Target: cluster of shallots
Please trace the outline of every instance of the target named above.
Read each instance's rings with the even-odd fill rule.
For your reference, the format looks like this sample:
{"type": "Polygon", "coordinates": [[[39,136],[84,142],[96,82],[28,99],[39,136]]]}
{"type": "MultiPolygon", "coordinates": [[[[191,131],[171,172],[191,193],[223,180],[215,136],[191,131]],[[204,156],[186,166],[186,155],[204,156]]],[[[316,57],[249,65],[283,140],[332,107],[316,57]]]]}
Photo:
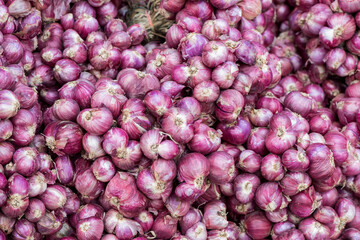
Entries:
{"type": "MultiPolygon", "coordinates": [[[[158,11],[174,23],[168,30],[163,42],[148,42],[148,28],[138,24],[126,26],[127,11],[133,11],[131,1],[117,0],[0,0],[0,239],[31,240],[144,240],[148,239],[199,240],[235,240],[266,239],[279,240],[360,239],[360,61],[360,1],[349,0],[138,0],[144,5],[159,5],[158,11]]],[[[154,24],[149,13],[148,24],[154,24]]]]}

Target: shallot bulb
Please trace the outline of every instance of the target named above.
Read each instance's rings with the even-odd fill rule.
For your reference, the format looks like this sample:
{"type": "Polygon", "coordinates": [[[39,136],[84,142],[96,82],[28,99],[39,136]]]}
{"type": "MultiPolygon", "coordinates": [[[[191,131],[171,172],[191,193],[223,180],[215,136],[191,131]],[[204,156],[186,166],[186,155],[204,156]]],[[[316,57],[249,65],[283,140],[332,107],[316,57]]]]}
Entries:
{"type": "Polygon", "coordinates": [[[60,156],[66,154],[70,154],[70,155],[78,153],[81,151],[82,147],[81,140],[82,142],[83,132],[79,125],[75,123],[67,121],[54,121],[46,126],[44,132],[46,139],[46,145],[55,153],[60,156]]]}
{"type": "Polygon", "coordinates": [[[245,143],[251,135],[251,126],[249,122],[245,119],[243,117],[239,116],[235,122],[227,124],[225,123],[219,123],[217,126],[218,132],[219,130],[223,133],[222,139],[226,141],[231,144],[238,145],[245,143]]]}
{"type": "Polygon", "coordinates": [[[36,149],[29,147],[23,147],[25,148],[20,148],[16,151],[15,152],[13,156],[13,163],[15,164],[15,168],[17,172],[25,176],[31,176],[39,169],[40,165],[40,160],[38,151],[36,149]]]}
{"type": "Polygon", "coordinates": [[[179,163],[178,169],[179,171],[179,177],[188,183],[192,183],[200,187],[205,183],[205,178],[209,175],[210,171],[210,163],[208,159],[201,154],[197,153],[190,153],[182,158],[179,163]]]}
{"type": "Polygon", "coordinates": [[[356,211],[355,206],[352,200],[345,198],[339,198],[335,206],[335,209],[338,214],[342,224],[345,224],[351,222],[355,217],[356,211]]]}
{"type": "Polygon", "coordinates": [[[148,109],[157,116],[159,116],[159,117],[163,116],[172,105],[172,102],[169,96],[162,92],[157,90],[155,90],[150,92],[145,96],[144,101],[145,104],[148,109]]]}
{"type": "Polygon", "coordinates": [[[121,62],[121,52],[116,48],[112,45],[110,41],[105,41],[103,42],[95,43],[89,47],[88,53],[89,57],[89,60],[92,65],[97,70],[102,70],[110,68],[115,68],[119,66],[121,62]]]}
{"type": "Polygon", "coordinates": [[[190,141],[193,137],[194,133],[193,124],[192,125],[193,120],[193,116],[187,111],[181,109],[179,108],[173,107],[168,110],[168,111],[164,116],[162,122],[162,129],[166,132],[171,135],[174,140],[180,143],[186,143],[190,141]]]}
{"type": "Polygon", "coordinates": [[[331,151],[326,145],[319,143],[313,143],[307,148],[306,153],[307,157],[309,158],[310,162],[308,173],[312,178],[319,179],[323,179],[331,176],[335,170],[335,167],[333,155],[331,151]]]}
{"type": "Polygon", "coordinates": [[[234,190],[236,198],[240,203],[247,203],[251,202],[255,198],[255,194],[256,190],[260,185],[260,180],[256,175],[247,173],[242,173],[244,174],[239,174],[234,180],[234,190]]]}
{"type": "Polygon", "coordinates": [[[324,224],[335,224],[338,220],[339,222],[339,217],[335,210],[331,207],[327,206],[325,206],[317,209],[313,216],[318,221],[324,224]]]}
{"type": "Polygon", "coordinates": [[[298,150],[290,149],[286,151],[285,151],[282,156],[282,163],[284,167],[290,171],[304,171],[308,168],[310,163],[309,159],[306,154],[304,150],[300,149],[298,150]]]}
{"type": "Polygon", "coordinates": [[[309,217],[321,204],[322,199],[321,195],[314,190],[314,187],[311,187],[300,193],[292,197],[292,200],[289,205],[290,211],[297,216],[302,218],[309,217]]]}
{"type": "Polygon", "coordinates": [[[113,123],[113,117],[111,112],[106,108],[93,108],[91,109],[85,109],[81,111],[77,117],[77,121],[85,130],[91,134],[96,135],[101,135],[105,133],[109,130],[113,123]]]}
{"type": "Polygon", "coordinates": [[[78,104],[75,100],[71,99],[60,99],[55,101],[52,110],[55,117],[60,120],[65,120],[74,121],[79,113],[80,112],[80,108],[78,104]]]}
{"type": "Polygon", "coordinates": [[[229,182],[235,177],[236,171],[234,162],[234,158],[229,154],[225,152],[221,151],[218,151],[213,153],[208,156],[208,159],[210,163],[210,169],[209,180],[214,183],[217,184],[223,184],[229,182]]]}
{"type": "Polygon", "coordinates": [[[168,213],[168,212],[165,211],[160,214],[157,217],[154,221],[154,223],[152,229],[158,238],[162,238],[165,239],[170,238],[175,234],[178,221],[176,218],[171,217],[168,213]]]}
{"type": "Polygon", "coordinates": [[[322,224],[314,219],[315,218],[309,217],[311,218],[307,218],[300,222],[299,226],[299,230],[304,234],[305,238],[310,240],[321,239],[329,239],[330,234],[330,230],[326,225],[322,224]]]}
{"type": "Polygon", "coordinates": [[[150,73],[146,73],[139,71],[135,69],[130,68],[128,69],[124,69],[118,73],[117,80],[121,87],[129,98],[134,98],[134,97],[142,99],[146,94],[147,93],[153,90],[157,90],[160,88],[160,84],[158,78],[154,75],[150,73]]]}
{"type": "Polygon", "coordinates": [[[209,41],[206,37],[201,34],[197,33],[189,33],[184,37],[182,38],[179,45],[179,49],[184,59],[188,59],[192,57],[199,56],[201,56],[204,48],[205,46],[209,41]]]}
{"type": "Polygon", "coordinates": [[[140,139],[140,136],[148,130],[150,129],[151,125],[151,124],[150,120],[148,116],[146,116],[145,111],[146,109],[144,104],[138,99],[133,98],[135,99],[129,99],[124,105],[122,109],[122,112],[118,119],[118,122],[121,127],[126,131],[131,139],[140,139]]]}
{"type": "Polygon", "coordinates": [[[270,212],[278,210],[281,208],[282,200],[282,192],[280,186],[275,182],[268,182],[262,184],[257,188],[255,196],[255,200],[258,206],[262,209],[266,211],[270,211],[270,212]]]}
{"type": "Polygon", "coordinates": [[[184,156],[180,161],[178,166],[178,170],[179,178],[185,182],[176,187],[176,192],[177,196],[183,199],[192,199],[202,194],[205,190],[206,178],[210,172],[210,163],[208,159],[201,154],[197,153],[191,153],[184,156]]]}
{"type": "Polygon", "coordinates": [[[18,110],[20,107],[20,103],[18,99],[14,93],[12,91],[8,90],[1,90],[0,93],[0,108],[1,110],[0,119],[8,119],[16,115],[18,110]]]}
{"type": "Polygon", "coordinates": [[[195,151],[204,154],[208,154],[215,151],[220,147],[221,141],[221,133],[211,128],[205,124],[200,122],[201,121],[196,121],[194,124],[194,135],[190,142],[188,143],[188,147],[193,151],[195,151]]]}
{"type": "Polygon", "coordinates": [[[237,162],[236,166],[240,168],[242,170],[249,173],[254,173],[260,169],[261,161],[261,156],[253,151],[251,150],[245,150],[243,151],[242,151],[237,162]]]}
{"type": "Polygon", "coordinates": [[[260,168],[262,176],[267,180],[270,181],[277,181],[281,180],[284,176],[285,172],[279,156],[273,154],[269,154],[263,158],[261,164],[261,168],[260,168]]]}
{"type": "Polygon", "coordinates": [[[125,93],[120,86],[120,85],[115,82],[108,80],[101,80],[96,83],[96,92],[92,95],[91,100],[91,107],[94,108],[98,108],[104,106],[110,110],[114,118],[117,118],[120,114],[121,109],[127,99],[125,95],[125,93]]]}
{"type": "Polygon", "coordinates": [[[283,179],[281,180],[280,184],[282,188],[283,193],[289,196],[291,196],[295,195],[300,192],[307,189],[311,184],[312,183],[311,179],[306,173],[298,172],[289,172],[289,173],[285,175],[283,179]]]}
{"type": "Polygon", "coordinates": [[[237,118],[241,112],[243,107],[244,107],[244,98],[241,93],[235,90],[231,89],[227,90],[224,90],[220,95],[216,103],[217,105],[216,112],[215,112],[218,119],[223,122],[230,123],[234,122],[237,118]]]}
{"type": "Polygon", "coordinates": [[[256,211],[254,212],[246,215],[244,220],[244,224],[247,234],[254,239],[261,239],[266,238],[269,234],[270,236],[271,227],[271,223],[261,211],[256,211]]]}
{"type": "Polygon", "coordinates": [[[104,156],[106,154],[103,148],[102,147],[102,142],[103,140],[101,136],[99,136],[95,135],[87,133],[83,136],[82,141],[82,145],[86,153],[83,156],[84,158],[93,159],[104,156]]]}
{"type": "Polygon", "coordinates": [[[102,182],[106,182],[110,181],[115,174],[115,169],[114,165],[111,160],[107,157],[98,157],[94,162],[91,167],[94,175],[97,180],[102,182]]]}
{"type": "Polygon", "coordinates": [[[204,222],[208,230],[209,229],[223,229],[223,228],[227,227],[228,223],[226,215],[226,205],[222,202],[218,200],[216,200],[206,204],[204,208],[204,222]]]}
{"type": "Polygon", "coordinates": [[[91,102],[91,98],[95,91],[95,87],[92,83],[88,81],[83,79],[78,79],[80,80],[73,81],[63,85],[59,90],[59,94],[60,98],[68,99],[72,99],[76,101],[80,107],[81,109],[90,107],[91,102]]]}
{"type": "Polygon", "coordinates": [[[46,208],[50,210],[55,210],[64,206],[66,202],[66,192],[64,188],[60,185],[50,185],[52,186],[48,186],[45,192],[39,196],[40,200],[42,200],[46,208]]]}
{"type": "Polygon", "coordinates": [[[171,216],[175,218],[183,216],[189,211],[190,206],[190,202],[186,201],[183,201],[180,199],[174,194],[173,194],[169,196],[165,203],[165,206],[171,215],[171,216]]]}
{"type": "Polygon", "coordinates": [[[288,94],[285,98],[284,102],[284,106],[297,113],[304,117],[305,117],[309,114],[315,111],[317,107],[315,101],[307,94],[301,92],[295,91],[293,91],[288,94]],[[299,104],[301,102],[304,104],[299,104]]]}
{"type": "Polygon", "coordinates": [[[266,146],[269,151],[275,154],[280,154],[291,148],[294,145],[296,141],[296,134],[290,129],[278,128],[277,130],[273,130],[269,132],[269,134],[266,139],[266,146]]]}

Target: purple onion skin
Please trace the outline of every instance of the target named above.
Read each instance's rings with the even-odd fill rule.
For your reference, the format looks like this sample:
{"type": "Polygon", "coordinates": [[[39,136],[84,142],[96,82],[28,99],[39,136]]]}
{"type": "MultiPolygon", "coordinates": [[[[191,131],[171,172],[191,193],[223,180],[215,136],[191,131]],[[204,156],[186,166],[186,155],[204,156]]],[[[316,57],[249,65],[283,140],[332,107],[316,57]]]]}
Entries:
{"type": "Polygon", "coordinates": [[[360,240],[360,0],[54,0],[0,0],[0,240],[128,240],[165,239],[178,240],[318,240],[339,239],[360,240]],[[145,11],[141,23],[128,24],[123,21],[132,10],[132,4],[147,5],[158,2],[157,11],[145,11]],[[164,34],[149,28],[163,22],[154,19],[161,16],[168,25],[164,34]],[[160,38],[154,41],[150,36],[154,34],[160,38]]]}

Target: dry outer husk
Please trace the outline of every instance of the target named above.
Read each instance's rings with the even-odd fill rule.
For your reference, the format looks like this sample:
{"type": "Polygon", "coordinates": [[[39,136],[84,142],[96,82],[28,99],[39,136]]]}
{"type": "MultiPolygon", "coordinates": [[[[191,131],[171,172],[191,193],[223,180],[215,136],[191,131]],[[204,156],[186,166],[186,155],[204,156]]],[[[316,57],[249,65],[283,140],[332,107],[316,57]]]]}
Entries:
{"type": "Polygon", "coordinates": [[[148,42],[158,40],[164,40],[166,33],[170,27],[174,24],[174,20],[170,20],[171,14],[164,9],[160,7],[161,0],[128,0],[129,9],[126,15],[126,21],[129,26],[133,24],[138,24],[146,30],[147,34],[146,39],[148,42]]]}

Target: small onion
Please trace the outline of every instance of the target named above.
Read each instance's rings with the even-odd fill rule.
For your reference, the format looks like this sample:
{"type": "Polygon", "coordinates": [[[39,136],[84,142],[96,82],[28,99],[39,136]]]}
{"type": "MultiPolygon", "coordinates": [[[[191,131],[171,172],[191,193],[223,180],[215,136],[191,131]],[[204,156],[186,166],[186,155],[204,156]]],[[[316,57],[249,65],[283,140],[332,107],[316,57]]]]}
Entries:
{"type": "Polygon", "coordinates": [[[104,229],[104,224],[102,219],[95,217],[91,217],[84,219],[80,220],[77,224],[76,230],[78,239],[82,240],[91,239],[100,239],[101,236],[104,229]]]}
{"type": "Polygon", "coordinates": [[[204,208],[204,222],[205,224],[207,229],[223,229],[223,228],[227,227],[228,223],[226,215],[226,205],[222,202],[218,200],[216,200],[206,204],[204,208]]]}
{"type": "Polygon", "coordinates": [[[193,91],[194,98],[196,98],[199,102],[210,103],[215,102],[219,96],[220,92],[219,86],[214,82],[208,81],[204,81],[196,85],[193,91]]]}
{"type": "Polygon", "coordinates": [[[316,192],[315,193],[314,187],[311,187],[301,192],[296,195],[292,197],[292,200],[289,205],[290,211],[297,216],[302,218],[309,217],[321,204],[322,199],[320,194],[316,192]]]}
{"type": "Polygon", "coordinates": [[[121,61],[121,54],[119,50],[113,46],[112,45],[109,41],[105,41],[105,42],[94,43],[94,44],[90,46],[88,52],[89,60],[92,66],[97,70],[103,70],[109,68],[115,68],[119,66],[121,61]]]}
{"type": "Polygon", "coordinates": [[[281,189],[276,182],[268,182],[262,184],[257,188],[255,198],[257,205],[262,209],[266,211],[275,211],[279,209],[280,209],[282,202],[282,196],[281,189]]]}
{"type": "Polygon", "coordinates": [[[203,108],[202,106],[195,98],[191,97],[186,97],[184,98],[183,98],[179,101],[176,104],[176,106],[180,108],[189,112],[193,116],[194,120],[196,120],[200,118],[203,108]]]}
{"type": "Polygon", "coordinates": [[[38,221],[45,215],[45,211],[46,211],[44,203],[40,200],[35,198],[31,198],[29,202],[29,206],[25,213],[25,218],[29,221],[34,223],[38,221]]]}
{"type": "Polygon", "coordinates": [[[207,233],[205,224],[201,222],[198,222],[189,229],[188,230],[185,235],[187,238],[192,239],[198,239],[203,240],[207,239],[207,233]]]}
{"type": "Polygon", "coordinates": [[[78,43],[64,49],[63,53],[64,57],[67,57],[79,64],[84,63],[87,59],[87,49],[84,43],[78,43]]]}
{"type": "Polygon", "coordinates": [[[170,238],[174,235],[176,231],[176,227],[178,222],[178,220],[170,216],[167,212],[163,212],[163,213],[158,215],[154,222],[152,229],[158,238],[163,238],[165,239],[170,238]]]}
{"type": "Polygon", "coordinates": [[[87,133],[83,136],[82,141],[82,145],[86,153],[83,156],[84,158],[93,159],[104,156],[106,154],[102,147],[102,137],[96,135],[92,135],[92,134],[87,133]]]}
{"type": "Polygon", "coordinates": [[[80,112],[80,108],[78,104],[75,100],[71,99],[60,99],[55,101],[53,107],[52,107],[54,115],[57,119],[61,120],[65,120],[74,121],[79,113],[80,112]]]}
{"type": "Polygon", "coordinates": [[[184,156],[180,161],[178,166],[179,176],[179,177],[185,181],[185,182],[194,184],[196,187],[201,188],[205,182],[205,178],[209,175],[210,171],[210,163],[208,159],[201,154],[197,153],[191,153],[189,154],[184,156]]]}
{"type": "Polygon", "coordinates": [[[118,121],[119,125],[126,131],[131,139],[139,139],[141,135],[149,129],[150,129],[151,125],[150,119],[146,116],[145,111],[145,106],[141,100],[137,99],[129,99],[124,105],[122,110],[122,114],[119,116],[118,121]]]}
{"type": "Polygon", "coordinates": [[[250,124],[247,120],[240,116],[239,116],[237,120],[234,122],[230,124],[220,123],[217,125],[217,129],[221,131],[223,134],[223,140],[224,140],[231,144],[237,145],[245,143],[251,133],[251,128],[250,124]]]}
{"type": "Polygon", "coordinates": [[[243,173],[244,174],[239,174],[234,180],[234,190],[236,198],[239,202],[244,204],[250,202],[254,199],[256,190],[259,186],[260,184],[260,180],[257,176],[253,174],[243,173]]]}
{"type": "Polygon", "coordinates": [[[286,174],[282,180],[281,180],[280,184],[282,188],[283,193],[289,196],[291,196],[295,195],[300,192],[307,189],[311,184],[311,179],[306,173],[298,172],[291,172],[287,174],[286,174]]]}
{"type": "Polygon", "coordinates": [[[215,41],[210,41],[212,42],[209,42],[204,46],[202,55],[202,59],[204,63],[207,67],[213,68],[223,63],[227,60],[228,54],[226,47],[223,43],[215,41]]]}
{"type": "Polygon", "coordinates": [[[60,122],[56,121],[47,125],[44,131],[46,138],[46,145],[53,151],[60,156],[66,154],[70,154],[70,155],[78,153],[81,151],[82,147],[81,141],[83,136],[83,132],[80,127],[80,126],[75,123],[64,121],[60,122]]]}
{"type": "Polygon", "coordinates": [[[6,89],[10,90],[14,86],[16,82],[14,77],[7,68],[2,68],[0,69],[1,83],[1,90],[6,89]]]}
{"type": "Polygon", "coordinates": [[[91,134],[97,135],[101,135],[107,132],[112,125],[113,124],[113,120],[112,113],[106,108],[94,108],[90,109],[85,109],[81,111],[77,117],[77,121],[79,124],[81,126],[91,134]]]}
{"type": "Polygon", "coordinates": [[[330,229],[325,225],[324,225],[317,221],[313,218],[309,217],[311,218],[307,218],[300,222],[299,226],[299,230],[302,231],[306,239],[313,240],[321,238],[326,239],[328,239],[330,235],[330,229]]]}
{"type": "Polygon", "coordinates": [[[80,193],[85,201],[90,201],[96,198],[100,195],[104,188],[104,184],[96,179],[91,169],[85,169],[83,170],[78,172],[75,178],[74,182],[76,190],[80,193]]]}
{"type": "Polygon", "coordinates": [[[339,198],[335,206],[335,209],[339,216],[342,223],[348,223],[352,221],[355,217],[356,211],[355,206],[352,200],[345,198],[339,198]]]}
{"type": "Polygon", "coordinates": [[[216,131],[213,129],[204,124],[197,121],[197,122],[194,123],[194,135],[190,142],[188,143],[188,147],[193,151],[195,151],[204,154],[208,154],[215,151],[220,147],[221,141],[221,136],[220,132],[216,131]]]}
{"type": "Polygon", "coordinates": [[[11,137],[13,130],[13,125],[11,121],[9,120],[0,120],[0,139],[1,141],[5,141],[11,137]]]}
{"type": "Polygon", "coordinates": [[[172,136],[174,140],[180,143],[186,143],[190,141],[193,137],[194,134],[193,129],[192,120],[193,122],[193,116],[189,113],[186,111],[179,108],[172,107],[169,110],[164,116],[162,122],[162,127],[164,131],[168,133],[172,136]]]}
{"type": "Polygon", "coordinates": [[[97,158],[92,165],[92,170],[94,175],[96,179],[102,182],[107,182],[111,180],[115,173],[115,168],[113,164],[108,157],[99,157],[101,158],[97,158]]]}
{"type": "Polygon", "coordinates": [[[63,184],[70,184],[72,181],[75,173],[74,168],[70,159],[66,154],[65,156],[57,157],[55,160],[55,164],[58,176],[59,181],[63,184]]]}
{"type": "Polygon", "coordinates": [[[208,159],[210,163],[210,172],[209,177],[210,181],[211,181],[216,184],[223,184],[229,182],[234,178],[235,172],[234,158],[229,154],[225,152],[221,151],[218,151],[213,153],[208,156],[208,159]]]}
{"type": "Polygon", "coordinates": [[[54,69],[54,75],[57,80],[64,83],[69,82],[76,80],[80,76],[81,68],[73,61],[69,59],[62,59],[58,61],[57,61],[55,66],[54,69]]]}
{"type": "Polygon", "coordinates": [[[20,148],[16,151],[15,152],[13,156],[13,163],[15,164],[15,168],[17,172],[25,176],[30,176],[34,174],[39,168],[40,162],[40,160],[38,156],[39,153],[34,148],[28,147],[23,147],[25,148],[20,148]]]}
{"type": "Polygon", "coordinates": [[[12,235],[13,239],[35,238],[39,238],[40,236],[41,235],[37,232],[36,231],[34,224],[24,219],[18,220],[14,227],[14,232],[13,230],[12,235]]]}
{"type": "Polygon", "coordinates": [[[247,234],[254,239],[262,239],[267,237],[270,233],[271,228],[271,224],[267,219],[263,213],[259,211],[254,212],[246,215],[244,220],[244,224],[247,234]]]}
{"type": "Polygon", "coordinates": [[[171,215],[172,217],[177,218],[185,215],[189,210],[190,206],[190,202],[186,201],[182,201],[174,194],[173,194],[169,196],[165,203],[165,206],[171,215]]]}
{"type": "Polygon", "coordinates": [[[316,110],[316,105],[314,100],[308,95],[297,91],[293,91],[286,96],[284,102],[284,106],[297,113],[304,117],[305,117],[310,113],[316,110]],[[305,104],[303,105],[299,106],[299,102],[303,102],[305,104]]]}
{"type": "Polygon", "coordinates": [[[208,38],[210,40],[219,40],[222,35],[227,35],[229,31],[229,27],[228,23],[224,20],[222,19],[216,19],[214,20],[209,20],[205,21],[202,27],[202,34],[208,38]]]}
{"type": "Polygon", "coordinates": [[[117,77],[118,82],[123,90],[124,90],[129,98],[133,98],[135,97],[139,98],[143,98],[147,92],[154,90],[159,90],[160,86],[158,78],[154,75],[150,73],[146,73],[139,71],[138,70],[129,68],[131,69],[124,69],[120,71],[117,77]]]}
{"type": "Polygon", "coordinates": [[[53,234],[60,230],[62,226],[62,224],[58,218],[53,213],[47,212],[46,212],[44,216],[37,222],[37,229],[41,235],[48,235],[53,234]]]}
{"type": "Polygon", "coordinates": [[[65,205],[66,201],[66,194],[65,190],[62,186],[58,185],[50,185],[52,186],[48,186],[44,193],[40,195],[40,200],[42,200],[46,208],[50,210],[54,210],[60,208],[61,208],[65,205]]]}
{"type": "Polygon", "coordinates": [[[37,173],[30,177],[28,181],[29,181],[29,195],[30,197],[34,197],[39,195],[46,191],[47,185],[47,181],[43,173],[39,172],[37,172],[37,173]]]}
{"type": "Polygon", "coordinates": [[[2,211],[6,216],[14,218],[23,215],[25,211],[28,207],[29,203],[29,199],[28,197],[24,197],[18,194],[12,194],[10,195],[9,195],[5,203],[1,208],[2,211]]]}
{"type": "Polygon", "coordinates": [[[12,140],[14,140],[14,143],[20,146],[24,146],[30,144],[28,143],[32,142],[35,135],[36,127],[36,123],[37,119],[36,119],[34,114],[28,110],[22,109],[20,109],[16,115],[12,118],[12,122],[14,126],[14,128],[12,136],[12,140]]]}
{"type": "Polygon", "coordinates": [[[270,181],[277,181],[281,180],[284,176],[285,172],[280,158],[276,155],[272,154],[269,154],[263,158],[261,164],[261,168],[260,168],[262,176],[267,180],[270,181]]]}
{"type": "Polygon", "coordinates": [[[330,207],[326,206],[325,206],[317,209],[313,216],[318,221],[324,224],[328,224],[327,225],[336,223],[339,219],[338,215],[334,209],[330,207]]]}
{"type": "Polygon", "coordinates": [[[182,233],[185,234],[189,228],[190,228],[195,224],[200,221],[202,217],[200,212],[199,210],[194,208],[190,208],[186,215],[183,216],[179,221],[180,228],[182,233]]]}
{"type": "Polygon", "coordinates": [[[307,148],[306,153],[307,157],[309,158],[310,162],[308,173],[312,178],[319,179],[323,179],[328,177],[331,176],[335,169],[335,166],[332,152],[331,151],[328,147],[323,144],[319,143],[313,143],[307,148]]]}
{"type": "Polygon", "coordinates": [[[293,149],[288,149],[290,150],[285,151],[282,156],[282,163],[286,169],[290,170],[291,171],[304,171],[308,168],[310,163],[309,159],[306,154],[304,150],[300,149],[297,151],[293,149]]]}
{"type": "Polygon", "coordinates": [[[328,191],[324,192],[321,193],[322,197],[322,205],[324,206],[328,206],[333,207],[335,204],[339,196],[339,194],[335,188],[332,189],[328,191]]]}
{"type": "Polygon", "coordinates": [[[230,89],[222,92],[221,93],[218,100],[217,99],[217,104],[216,115],[220,121],[224,121],[228,123],[231,123],[237,118],[241,111],[244,105],[244,99],[242,95],[242,94],[235,90],[230,89]]]}
{"type": "Polygon", "coordinates": [[[144,232],[148,232],[151,228],[153,224],[154,219],[153,216],[150,212],[146,211],[142,211],[138,216],[133,219],[138,222],[141,226],[144,232]]]}
{"type": "Polygon", "coordinates": [[[181,39],[179,46],[179,49],[184,59],[188,59],[192,57],[199,56],[201,56],[204,48],[207,43],[209,42],[207,38],[201,34],[197,33],[190,33],[181,39]]]}
{"type": "Polygon", "coordinates": [[[254,173],[260,169],[261,161],[261,156],[253,151],[251,150],[245,150],[243,151],[242,151],[239,157],[238,161],[236,165],[238,167],[245,172],[254,173]]]}
{"type": "Polygon", "coordinates": [[[186,36],[185,30],[181,26],[177,24],[173,24],[168,30],[166,34],[166,41],[169,46],[169,47],[176,48],[177,48],[182,38],[186,36]]]}
{"type": "Polygon", "coordinates": [[[20,107],[20,103],[15,94],[12,92],[8,90],[0,90],[0,108],[1,110],[0,119],[8,119],[16,115],[18,110],[20,107]]]}
{"type": "Polygon", "coordinates": [[[261,128],[256,128],[252,130],[248,138],[247,143],[247,147],[248,149],[253,151],[258,154],[262,155],[266,155],[268,152],[265,145],[265,139],[269,131],[267,128],[263,128],[259,127],[261,128]]]}

